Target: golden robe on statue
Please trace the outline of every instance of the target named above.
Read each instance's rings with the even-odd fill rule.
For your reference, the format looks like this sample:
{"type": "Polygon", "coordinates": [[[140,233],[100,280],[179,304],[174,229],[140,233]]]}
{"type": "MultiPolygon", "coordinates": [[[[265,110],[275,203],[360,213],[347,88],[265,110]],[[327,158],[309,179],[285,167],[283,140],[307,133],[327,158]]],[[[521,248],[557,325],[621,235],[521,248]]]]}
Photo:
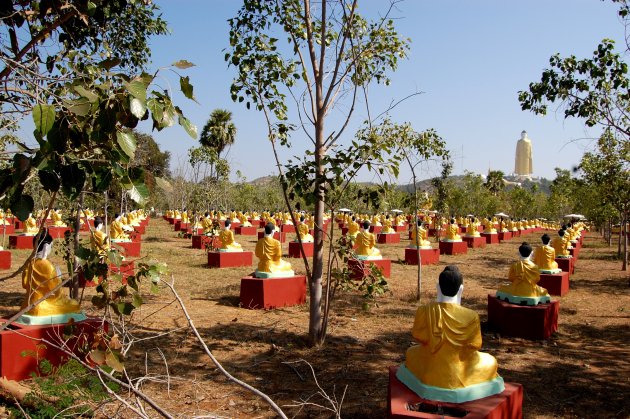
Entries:
{"type": "Polygon", "coordinates": [[[221,231],[219,235],[219,239],[221,243],[220,249],[224,250],[233,251],[242,251],[242,246],[234,241],[234,235],[231,230],[226,228],[221,231]]]}
{"type": "Polygon", "coordinates": [[[480,352],[482,341],[479,318],[476,312],[456,304],[450,303],[431,303],[418,308],[415,318],[412,335],[420,344],[407,349],[405,366],[424,384],[432,386],[450,389],[462,388],[497,378],[497,362],[494,357],[486,353],[480,352]]]}
{"type": "Polygon", "coordinates": [[[269,272],[273,273],[280,272],[289,272],[293,270],[290,263],[282,260],[282,250],[281,243],[272,237],[264,237],[259,239],[256,245],[255,254],[259,261],[257,270],[261,272],[269,272]]]}
{"type": "Polygon", "coordinates": [[[357,234],[355,243],[358,245],[356,252],[358,256],[365,256],[375,258],[380,258],[381,254],[379,250],[375,247],[376,240],[374,235],[368,231],[362,231],[357,234]]]}
{"type": "MultiPolygon", "coordinates": [[[[21,307],[24,308],[37,301],[60,284],[61,280],[58,276],[54,266],[48,259],[34,258],[26,267],[22,275],[22,286],[26,291],[26,295],[21,307]]],[[[79,303],[63,294],[64,288],[59,288],[50,296],[27,312],[26,314],[36,316],[45,316],[70,313],[80,313],[80,307],[79,303]]]]}
{"type": "Polygon", "coordinates": [[[508,275],[508,278],[511,284],[500,287],[498,291],[516,296],[529,297],[538,297],[549,296],[547,290],[537,285],[540,279],[540,274],[538,266],[528,259],[524,259],[514,263],[510,268],[508,275]]]}
{"type": "Polygon", "coordinates": [[[533,263],[538,266],[539,270],[557,270],[559,265],[555,261],[555,257],[556,253],[554,248],[552,246],[544,245],[537,248],[534,252],[533,259],[533,263]]]}

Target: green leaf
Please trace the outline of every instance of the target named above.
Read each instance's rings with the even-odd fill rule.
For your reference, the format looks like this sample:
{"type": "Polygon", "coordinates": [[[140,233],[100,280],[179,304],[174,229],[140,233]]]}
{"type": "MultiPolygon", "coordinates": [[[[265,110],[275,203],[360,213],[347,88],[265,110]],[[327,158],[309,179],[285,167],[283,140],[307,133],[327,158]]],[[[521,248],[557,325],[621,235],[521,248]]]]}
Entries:
{"type": "Polygon", "coordinates": [[[98,99],[98,95],[82,86],[78,85],[80,86],[75,86],[74,89],[79,95],[86,98],[92,103],[96,102],[98,99]]]}
{"type": "Polygon", "coordinates": [[[53,105],[44,105],[40,104],[33,107],[32,113],[34,122],[36,128],[43,137],[49,132],[52,127],[55,120],[55,109],[53,105]]]}
{"type": "Polygon", "coordinates": [[[117,251],[112,250],[108,252],[108,258],[111,263],[118,267],[120,267],[120,266],[122,262],[122,258],[121,254],[117,251]]]}
{"type": "Polygon", "coordinates": [[[100,365],[104,364],[106,359],[104,351],[96,349],[92,349],[88,354],[89,357],[95,364],[100,365]]]}
{"type": "Polygon", "coordinates": [[[135,202],[141,204],[147,199],[149,195],[149,191],[147,187],[144,183],[134,183],[131,188],[128,189],[127,192],[130,198],[135,202]]]}
{"type": "Polygon", "coordinates": [[[60,172],[63,193],[71,200],[77,199],[83,189],[86,179],[85,171],[79,167],[75,162],[74,164],[62,166],[60,172]]]}
{"type": "Polygon", "coordinates": [[[119,145],[126,155],[132,158],[134,157],[136,148],[137,146],[135,138],[132,132],[124,132],[118,131],[116,135],[117,137],[117,141],[119,145]]]}
{"type": "Polygon", "coordinates": [[[112,174],[110,170],[106,169],[107,170],[97,171],[92,178],[92,184],[94,192],[102,192],[106,191],[109,187],[113,178],[112,174]]]}
{"type": "Polygon", "coordinates": [[[136,79],[132,81],[124,84],[126,88],[132,96],[140,100],[142,104],[146,104],[147,87],[143,81],[136,79]]]}
{"type": "Polygon", "coordinates": [[[58,191],[61,185],[61,180],[59,176],[56,172],[47,170],[38,170],[38,176],[43,189],[50,193],[58,191]]]}
{"type": "Polygon", "coordinates": [[[182,92],[188,99],[195,100],[193,92],[193,86],[190,82],[190,78],[188,76],[184,77],[180,77],[180,87],[182,92]]]}
{"type": "Polygon", "coordinates": [[[122,302],[117,304],[117,308],[119,313],[123,315],[129,315],[133,312],[134,308],[135,308],[133,304],[126,302],[122,302]]]}
{"type": "Polygon", "coordinates": [[[134,293],[133,296],[133,300],[132,304],[135,308],[139,308],[143,303],[142,297],[138,293],[134,293]]]}
{"type": "Polygon", "coordinates": [[[173,66],[180,69],[187,69],[195,66],[196,65],[186,60],[180,60],[178,61],[173,63],[172,66],[173,66]]]}
{"type": "Polygon", "coordinates": [[[185,117],[181,115],[180,114],[178,122],[193,139],[197,139],[197,127],[193,124],[185,117]]]}
{"type": "Polygon", "coordinates": [[[124,366],[120,358],[120,354],[114,352],[108,349],[105,356],[105,360],[106,364],[114,370],[118,372],[122,372],[124,370],[124,366]]]}
{"type": "Polygon", "coordinates": [[[80,116],[84,116],[88,115],[90,111],[91,105],[88,99],[83,97],[78,99],[73,100],[69,100],[63,101],[68,110],[76,115],[80,116]]]}
{"type": "Polygon", "coordinates": [[[143,118],[147,110],[147,108],[143,102],[139,99],[135,97],[132,97],[130,101],[130,108],[131,112],[136,118],[141,119],[143,118]]]}
{"type": "Polygon", "coordinates": [[[11,201],[10,208],[12,212],[20,221],[24,221],[28,218],[30,213],[32,213],[34,206],[34,201],[32,197],[28,195],[23,195],[20,191],[19,196],[17,196],[11,201]]]}
{"type": "Polygon", "coordinates": [[[104,60],[99,63],[98,62],[98,67],[108,70],[120,64],[122,59],[118,58],[109,58],[105,60],[104,60]]]}

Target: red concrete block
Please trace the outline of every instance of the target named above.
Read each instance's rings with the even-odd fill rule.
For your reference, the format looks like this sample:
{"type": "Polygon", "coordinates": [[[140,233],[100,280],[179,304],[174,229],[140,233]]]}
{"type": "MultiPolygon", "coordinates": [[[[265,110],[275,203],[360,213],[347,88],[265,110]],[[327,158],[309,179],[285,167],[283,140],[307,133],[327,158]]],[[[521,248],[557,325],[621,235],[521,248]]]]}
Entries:
{"type": "Polygon", "coordinates": [[[463,241],[461,242],[455,242],[439,241],[439,249],[441,254],[453,255],[462,254],[466,254],[468,249],[467,243],[463,241]]]}
{"type": "Polygon", "coordinates": [[[382,226],[371,225],[369,231],[374,234],[380,234],[382,230],[382,226]]]}
{"type": "Polygon", "coordinates": [[[11,252],[7,250],[1,250],[0,253],[0,269],[10,269],[11,267],[11,252]]]}
{"type": "Polygon", "coordinates": [[[521,235],[521,230],[518,230],[510,232],[512,233],[512,238],[520,237],[522,234],[521,235]]]}
{"type": "MultiPolygon", "coordinates": [[[[435,264],[439,263],[440,250],[438,248],[434,249],[420,249],[421,262],[423,266],[426,265],[435,264]]],[[[417,252],[415,248],[405,248],[405,262],[409,265],[418,265],[418,257],[417,252]]]]}
{"type": "Polygon", "coordinates": [[[569,274],[573,274],[574,272],[574,259],[572,258],[557,258],[554,260],[558,263],[558,268],[562,269],[563,272],[568,272],[569,274]]]}
{"type": "Polygon", "coordinates": [[[360,260],[355,259],[350,259],[348,262],[348,266],[354,280],[360,280],[369,273],[370,265],[374,265],[381,269],[382,273],[385,278],[389,278],[391,274],[391,260],[389,259],[360,260]]]}
{"type": "Polygon", "coordinates": [[[166,219],[169,224],[173,225],[175,221],[174,218],[170,217],[167,217],[166,219]]]}
{"type": "Polygon", "coordinates": [[[538,285],[548,290],[550,295],[559,296],[563,296],[569,292],[569,272],[562,272],[557,274],[540,274],[540,280],[538,283],[538,285]]]}
{"type": "Polygon", "coordinates": [[[239,235],[254,236],[256,235],[256,231],[257,231],[256,227],[252,226],[239,226],[235,228],[235,233],[239,235]]]}
{"type": "Polygon", "coordinates": [[[113,264],[109,264],[109,269],[112,274],[120,274],[122,278],[121,277],[122,284],[127,284],[127,277],[135,275],[135,265],[134,261],[130,260],[126,260],[121,263],[120,267],[113,264]]]}
{"type": "MultiPolygon", "coordinates": [[[[66,324],[33,326],[13,323],[10,327],[0,332],[0,375],[11,380],[21,380],[29,378],[31,373],[38,371],[38,360],[45,359],[49,360],[55,367],[68,360],[68,356],[61,351],[41,343],[42,338],[60,345],[59,336],[63,336],[66,324]],[[24,352],[28,356],[21,356],[24,352]]],[[[73,323],[73,334],[79,337],[70,339],[67,343],[68,347],[81,357],[85,354],[79,354],[78,349],[84,347],[89,347],[96,333],[101,329],[103,324],[101,319],[87,318],[89,319],[73,323]]],[[[7,319],[1,319],[4,324],[7,319]]],[[[109,326],[105,323],[106,331],[109,326]]]]}
{"type": "Polygon", "coordinates": [[[71,230],[67,227],[58,227],[52,226],[48,228],[49,233],[53,239],[57,239],[64,238],[65,233],[71,230]]]}
{"type": "Polygon", "coordinates": [[[555,301],[545,304],[541,304],[534,306],[524,306],[512,304],[501,300],[492,295],[488,295],[488,325],[503,335],[535,340],[548,339],[558,328],[559,301],[555,301]]]}
{"type": "Polygon", "coordinates": [[[220,252],[208,252],[208,266],[211,268],[225,268],[236,267],[251,266],[253,261],[253,252],[248,251],[238,252],[220,252]]]}
{"type": "MultiPolygon", "coordinates": [[[[289,257],[296,258],[301,258],[302,256],[300,249],[300,244],[296,241],[290,241],[289,244],[289,257]]],[[[306,257],[312,257],[314,252],[314,242],[302,242],[303,247],[304,249],[304,253],[306,257]]]]}
{"type": "Polygon", "coordinates": [[[486,245],[487,240],[483,237],[477,237],[463,236],[462,238],[465,243],[466,243],[468,248],[484,248],[486,245]]]}
{"type": "Polygon", "coordinates": [[[457,417],[468,419],[522,419],[523,388],[521,384],[513,383],[505,383],[505,389],[502,393],[472,401],[458,404],[432,401],[422,398],[412,391],[396,378],[397,366],[391,366],[389,370],[387,417],[393,419],[417,418],[430,419],[439,419],[457,417]],[[423,412],[411,410],[411,407],[420,407],[431,412],[423,412]],[[438,414],[438,408],[444,413],[438,414]]]}
{"type": "Polygon", "coordinates": [[[276,278],[267,278],[265,279],[248,276],[241,279],[240,300],[240,306],[251,309],[270,309],[297,305],[306,303],[306,277],[303,275],[297,275],[292,277],[276,278]]]}
{"type": "Polygon", "coordinates": [[[202,235],[204,230],[203,228],[198,228],[194,229],[191,227],[190,226],[186,232],[186,233],[192,235],[190,236],[197,235],[202,235]]]}
{"type": "Polygon", "coordinates": [[[482,233],[480,235],[486,239],[486,244],[499,244],[499,236],[498,234],[482,233]]]}
{"type": "Polygon", "coordinates": [[[0,225],[0,235],[3,234],[9,235],[10,234],[14,234],[15,232],[15,228],[14,224],[3,224],[5,225],[0,225]]]}
{"type": "Polygon", "coordinates": [[[403,232],[407,230],[408,229],[406,225],[396,225],[392,228],[397,232],[403,232]]]}
{"type": "MultiPolygon", "coordinates": [[[[283,243],[287,241],[287,233],[285,232],[279,232],[275,231],[273,237],[277,240],[278,240],[283,243]]],[[[260,239],[264,237],[264,231],[260,231],[262,232],[258,232],[258,239],[260,239]]]]}
{"type": "Polygon", "coordinates": [[[141,244],[139,241],[133,242],[119,242],[111,243],[115,246],[118,246],[122,248],[122,252],[124,256],[131,257],[140,257],[141,244]]]}
{"type": "Polygon", "coordinates": [[[380,244],[395,244],[400,243],[400,234],[398,233],[390,234],[386,234],[382,233],[377,235],[377,242],[380,244]]]}
{"type": "Polygon", "coordinates": [[[18,220],[20,219],[15,218],[14,221],[14,229],[19,230],[23,229],[24,228],[24,224],[23,221],[18,220]]]}
{"type": "Polygon", "coordinates": [[[9,238],[9,248],[18,249],[33,249],[33,242],[34,236],[18,235],[10,235],[9,238]]]}
{"type": "Polygon", "coordinates": [[[283,224],[280,226],[281,232],[286,233],[295,233],[295,226],[291,224],[283,224]]]}
{"type": "Polygon", "coordinates": [[[146,229],[146,225],[143,225],[142,222],[139,226],[135,226],[133,227],[136,233],[141,234],[139,235],[145,234],[146,229]]]}
{"type": "Polygon", "coordinates": [[[192,235],[192,248],[199,249],[204,249],[212,243],[211,247],[220,248],[221,244],[218,236],[214,236],[214,242],[212,237],[204,235],[192,235]]]}
{"type": "Polygon", "coordinates": [[[499,241],[507,241],[511,240],[513,236],[512,232],[500,232],[498,233],[499,239],[499,241]]]}
{"type": "Polygon", "coordinates": [[[574,261],[574,265],[577,261],[579,254],[580,247],[579,246],[575,246],[571,249],[569,249],[569,252],[571,256],[573,256],[574,261]]]}

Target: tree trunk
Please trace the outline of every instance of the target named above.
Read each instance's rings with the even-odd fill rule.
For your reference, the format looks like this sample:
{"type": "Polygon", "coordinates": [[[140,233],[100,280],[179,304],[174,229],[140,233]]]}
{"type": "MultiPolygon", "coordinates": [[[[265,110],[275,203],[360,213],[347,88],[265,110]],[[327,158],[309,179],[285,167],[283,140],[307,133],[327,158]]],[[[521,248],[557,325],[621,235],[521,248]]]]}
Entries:
{"type": "Polygon", "coordinates": [[[623,234],[623,256],[622,271],[626,271],[627,270],[628,262],[628,250],[627,246],[628,242],[628,232],[626,231],[628,222],[627,216],[625,214],[624,216],[620,233],[623,234]]]}
{"type": "Polygon", "coordinates": [[[84,196],[85,192],[82,191],[79,197],[79,202],[77,206],[77,211],[76,216],[74,222],[74,231],[73,244],[74,242],[73,268],[72,272],[68,272],[73,278],[71,282],[70,293],[71,298],[79,300],[79,279],[77,275],[77,268],[79,265],[79,260],[76,256],[80,244],[79,235],[80,227],[81,211],[83,207],[84,196]]]}

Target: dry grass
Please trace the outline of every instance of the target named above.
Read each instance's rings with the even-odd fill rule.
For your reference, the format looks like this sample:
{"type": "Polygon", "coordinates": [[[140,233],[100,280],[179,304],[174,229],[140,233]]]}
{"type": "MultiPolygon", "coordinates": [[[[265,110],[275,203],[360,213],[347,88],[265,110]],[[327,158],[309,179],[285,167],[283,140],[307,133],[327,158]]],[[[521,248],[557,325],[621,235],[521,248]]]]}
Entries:
{"type": "MultiPolygon", "coordinates": [[[[157,218],[151,222],[143,240],[143,257],[167,262],[174,276],[176,286],[200,332],[217,357],[232,374],[266,391],[281,407],[313,395],[317,390],[305,365],[292,368],[282,362],[304,359],[312,364],[324,390],[341,396],[344,385],[348,386],[343,412],[346,418],[384,417],[387,389],[387,366],[400,364],[411,341],[410,331],[416,306],[416,267],[397,262],[404,257],[405,240],[399,245],[379,246],[384,256],[392,259],[391,292],[378,300],[378,305],[367,311],[361,309],[362,301],[358,295],[344,294],[335,301],[326,345],[322,348],[309,348],[305,339],[308,323],[308,305],[269,311],[246,310],[238,307],[240,279],[254,268],[224,269],[207,269],[204,250],[191,249],[190,240],[178,238],[166,221],[157,218]]],[[[561,299],[560,330],[550,341],[540,342],[503,338],[484,330],[484,349],[498,358],[501,374],[506,381],[521,382],[525,386],[524,417],[626,417],[630,415],[629,321],[630,301],[628,275],[620,271],[620,262],[606,259],[615,249],[601,246],[599,238],[591,234],[587,239],[571,283],[571,292],[561,299]]],[[[266,404],[225,381],[198,347],[172,297],[164,290],[160,295],[147,297],[143,306],[133,317],[134,336],[148,337],[170,329],[174,332],[156,339],[140,341],[125,363],[134,374],[144,374],[145,365],[151,374],[165,374],[165,367],[156,348],[161,348],[167,358],[171,379],[170,394],[165,383],[149,383],[144,388],[167,407],[183,417],[211,414],[233,417],[273,417],[266,404]]],[[[486,299],[506,276],[509,265],[516,257],[518,244],[523,240],[518,240],[471,251],[466,256],[442,256],[440,264],[423,268],[423,303],[435,299],[435,279],[446,264],[457,263],[465,278],[464,305],[478,311],[483,323],[486,318],[486,299]]],[[[18,278],[3,284],[0,311],[4,315],[16,310],[22,295],[18,278]]],[[[326,411],[311,407],[302,409],[286,407],[287,414],[302,417],[326,417],[326,411]]],[[[236,236],[246,250],[253,250],[256,238],[236,236]]],[[[23,260],[27,253],[15,251],[13,267],[23,260]]],[[[304,273],[304,266],[300,260],[292,259],[295,270],[304,273]]],[[[525,238],[537,243],[537,237],[525,238]]],[[[86,290],[86,299],[94,291],[86,290]]],[[[316,396],[310,401],[322,403],[316,396]]]]}

